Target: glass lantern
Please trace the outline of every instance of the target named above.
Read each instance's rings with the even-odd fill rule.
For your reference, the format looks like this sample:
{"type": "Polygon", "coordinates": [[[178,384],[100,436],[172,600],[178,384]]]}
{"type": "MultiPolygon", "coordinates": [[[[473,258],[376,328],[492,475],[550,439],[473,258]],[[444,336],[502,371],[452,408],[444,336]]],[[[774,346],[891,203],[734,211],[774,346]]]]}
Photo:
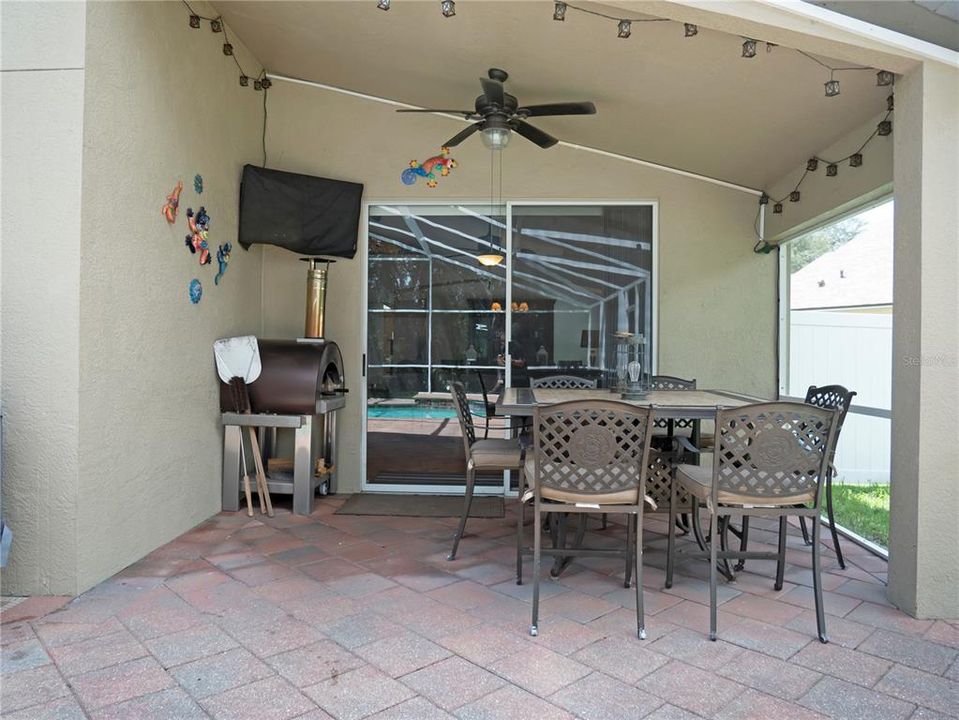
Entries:
{"type": "Polygon", "coordinates": [[[627,383],[621,394],[622,399],[631,400],[642,399],[646,397],[651,386],[651,376],[647,342],[644,334],[637,334],[628,338],[627,345],[629,360],[626,367],[627,383]]]}

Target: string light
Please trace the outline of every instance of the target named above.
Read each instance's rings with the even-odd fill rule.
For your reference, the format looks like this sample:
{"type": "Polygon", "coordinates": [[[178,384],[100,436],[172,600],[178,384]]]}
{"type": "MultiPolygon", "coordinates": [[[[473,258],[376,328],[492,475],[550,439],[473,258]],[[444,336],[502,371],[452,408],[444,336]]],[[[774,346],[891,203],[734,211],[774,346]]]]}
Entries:
{"type": "Polygon", "coordinates": [[[894,74],[891,72],[883,70],[877,71],[877,86],[890,86],[894,84],[894,74]]]}
{"type": "Polygon", "coordinates": [[[554,6],[553,21],[565,21],[565,19],[567,8],[567,4],[563,2],[555,2],[554,6]]]}
{"type": "Polygon", "coordinates": [[[391,0],[378,0],[377,4],[377,8],[384,11],[388,11],[390,8],[390,4],[391,0]]]}
{"type": "Polygon", "coordinates": [[[617,36],[622,39],[630,38],[631,33],[631,20],[619,20],[618,27],[617,36]]]}
{"type": "Polygon", "coordinates": [[[744,40],[742,47],[742,58],[752,58],[756,56],[757,42],[756,40],[748,38],[744,40]]]}
{"type": "MultiPolygon", "coordinates": [[[[839,160],[833,161],[814,156],[808,159],[803,174],[792,190],[781,198],[773,201],[773,214],[783,214],[784,202],[787,198],[790,202],[799,203],[801,198],[800,187],[810,173],[817,171],[820,163],[826,163],[825,176],[830,177],[837,177],[839,163],[848,161],[850,167],[856,168],[863,166],[863,156],[862,152],[876,136],[889,136],[892,132],[892,123],[891,118],[893,103],[893,98],[891,94],[887,100],[888,109],[885,117],[877,124],[876,128],[866,139],[855,152],[839,160]]],[[[757,241],[753,249],[755,253],[764,254],[769,252],[774,248],[761,237],[756,229],[757,241]]],[[[770,203],[770,197],[764,192],[760,199],[760,206],[770,203]]],[[[759,216],[757,213],[757,224],[759,216]]]]}
{"type": "Polygon", "coordinates": [[[692,37],[698,35],[698,26],[694,24],[690,23],[684,23],[684,37],[692,37]]]}
{"type": "Polygon", "coordinates": [[[455,4],[454,0],[442,0],[441,5],[441,11],[443,16],[447,18],[455,16],[455,4]]]}
{"type": "Polygon", "coordinates": [[[839,81],[834,79],[832,71],[829,80],[824,84],[826,97],[834,97],[840,95],[840,86],[839,81]]]}
{"type": "MultiPolygon", "coordinates": [[[[227,29],[221,17],[205,17],[194,11],[187,0],[180,0],[189,12],[189,26],[194,29],[199,29],[203,21],[209,22],[212,33],[222,33],[224,37],[222,51],[225,56],[231,57],[239,73],[238,79],[240,87],[249,87],[251,76],[245,71],[236,55],[234,46],[230,41],[227,29]]],[[[265,70],[261,70],[258,76],[254,79],[253,86],[256,91],[267,89],[273,84],[266,76],[265,70]]],[[[385,0],[388,4],[390,0],[385,0]]]]}
{"type": "Polygon", "coordinates": [[[894,109],[894,96],[890,94],[887,98],[887,111],[893,111],[894,109]]]}

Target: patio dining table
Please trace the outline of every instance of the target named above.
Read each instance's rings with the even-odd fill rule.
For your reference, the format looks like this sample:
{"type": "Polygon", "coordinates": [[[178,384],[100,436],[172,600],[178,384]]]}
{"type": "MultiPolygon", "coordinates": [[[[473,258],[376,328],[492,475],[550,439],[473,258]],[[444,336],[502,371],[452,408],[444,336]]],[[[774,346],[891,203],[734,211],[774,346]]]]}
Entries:
{"type": "MultiPolygon", "coordinates": [[[[599,400],[625,402],[643,407],[655,405],[655,418],[674,419],[713,420],[719,407],[731,408],[764,401],[763,398],[721,390],[650,390],[643,399],[622,400],[620,394],[607,389],[557,389],[517,387],[503,389],[496,403],[496,415],[528,417],[534,415],[534,408],[575,400],[599,400]]],[[[692,528],[695,539],[702,549],[706,541],[698,522],[698,517],[692,517],[692,528]]],[[[570,557],[556,557],[551,574],[556,578],[570,562],[570,557]]],[[[574,543],[578,547],[582,542],[585,525],[581,524],[574,543]]],[[[724,560],[722,572],[728,579],[732,575],[724,560]]]]}
{"type": "Polygon", "coordinates": [[[601,400],[625,402],[640,406],[656,405],[656,417],[679,419],[714,419],[717,407],[736,407],[757,402],[763,402],[762,398],[721,390],[650,390],[644,398],[635,400],[621,400],[619,393],[604,389],[555,389],[518,387],[504,389],[496,402],[496,413],[506,416],[533,416],[534,406],[547,406],[561,402],[577,400],[601,400]]]}

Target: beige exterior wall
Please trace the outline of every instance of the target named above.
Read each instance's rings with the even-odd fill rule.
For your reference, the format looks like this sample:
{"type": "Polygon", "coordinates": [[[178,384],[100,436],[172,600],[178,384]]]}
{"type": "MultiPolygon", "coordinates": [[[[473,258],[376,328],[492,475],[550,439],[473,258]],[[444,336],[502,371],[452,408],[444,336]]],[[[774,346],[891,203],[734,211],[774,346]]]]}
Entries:
{"type": "Polygon", "coordinates": [[[2,410],[4,417],[3,515],[14,534],[14,545],[2,576],[3,594],[71,594],[76,592],[79,392],[79,319],[81,176],[83,131],[85,7],[83,3],[5,3],[0,4],[2,68],[2,155],[1,162],[2,274],[0,278],[0,323],[2,327],[2,410]]]}
{"type": "MultiPolygon", "coordinates": [[[[775,258],[753,254],[753,224],[759,199],[745,193],[629,163],[561,147],[544,151],[517,137],[504,153],[503,194],[504,199],[655,200],[659,202],[659,367],[662,372],[697,378],[703,387],[721,387],[772,397],[776,387],[775,346],[775,258]]],[[[329,91],[278,81],[270,92],[269,167],[365,183],[365,201],[441,200],[478,200],[489,199],[489,153],[476,137],[455,149],[459,167],[433,191],[420,184],[407,189],[398,178],[411,158],[422,160],[436,152],[440,143],[463,127],[459,122],[428,116],[400,116],[390,106],[329,91]]],[[[339,426],[339,488],[349,493],[361,488],[361,358],[364,351],[365,248],[362,243],[355,259],[337,262],[329,274],[327,336],[341,345],[349,388],[353,390],[339,426]]],[[[267,247],[264,268],[264,336],[294,337],[303,333],[305,270],[295,254],[267,247]]]]}
{"type": "MultiPolygon", "coordinates": [[[[220,510],[221,437],[212,344],[217,337],[259,332],[261,252],[234,248],[231,264],[219,287],[213,283],[217,263],[202,268],[184,246],[187,207],[205,206],[211,218],[210,247],[237,238],[238,188],[242,164],[259,161],[263,95],[239,86],[237,68],[221,51],[222,36],[212,36],[208,27],[190,31],[185,8],[179,3],[89,3],[87,15],[87,96],[85,101],[80,334],[80,446],[78,586],[81,590],[108,576],[220,510]],[[180,218],[172,227],[159,215],[164,198],[178,179],[184,180],[180,218]],[[197,306],[189,304],[186,288],[193,277],[200,278],[205,293],[197,306]],[[204,177],[203,195],[193,193],[194,174],[204,177]]],[[[240,58],[251,74],[260,68],[235,38],[231,39],[240,58]]]]}
{"type": "Polygon", "coordinates": [[[901,78],[897,95],[900,132],[895,136],[896,188],[894,303],[896,315],[893,340],[892,466],[890,536],[889,596],[899,607],[918,617],[959,618],[959,493],[955,479],[959,460],[956,429],[959,420],[959,295],[956,290],[959,271],[959,166],[959,70],[941,64],[928,63],[901,78]]]}
{"type": "MultiPolygon", "coordinates": [[[[222,286],[214,286],[215,265],[201,268],[184,246],[186,207],[204,204],[212,218],[210,244],[236,240],[239,175],[243,164],[259,160],[263,95],[238,85],[236,69],[211,33],[189,30],[185,8],[180,3],[102,3],[54,5],[3,3],[3,67],[39,71],[3,74],[3,407],[5,418],[4,517],[15,532],[9,566],[3,570],[4,594],[75,594],[106,578],[219,510],[221,442],[211,342],[220,336],[261,331],[261,252],[236,250],[222,286]],[[169,227],[159,211],[177,179],[185,181],[178,223],[169,227]],[[193,276],[201,279],[205,293],[199,306],[189,304],[186,287],[193,276]],[[192,187],[195,173],[204,176],[205,192],[197,198],[192,187]]],[[[260,68],[235,38],[235,48],[251,72],[260,68]]]]}

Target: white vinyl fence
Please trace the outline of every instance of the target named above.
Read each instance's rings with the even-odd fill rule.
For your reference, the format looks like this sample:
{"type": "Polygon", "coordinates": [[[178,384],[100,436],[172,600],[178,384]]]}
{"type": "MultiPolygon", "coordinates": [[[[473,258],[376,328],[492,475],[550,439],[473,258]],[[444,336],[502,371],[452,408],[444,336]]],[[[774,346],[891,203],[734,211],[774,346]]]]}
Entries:
{"type": "MultiPolygon", "coordinates": [[[[802,398],[809,385],[839,384],[857,392],[853,404],[886,410],[891,408],[892,313],[851,311],[847,309],[839,311],[806,310],[790,311],[789,395],[802,398]]],[[[837,452],[838,482],[855,483],[888,483],[890,475],[890,419],[860,414],[851,411],[847,416],[837,452]]]]}

